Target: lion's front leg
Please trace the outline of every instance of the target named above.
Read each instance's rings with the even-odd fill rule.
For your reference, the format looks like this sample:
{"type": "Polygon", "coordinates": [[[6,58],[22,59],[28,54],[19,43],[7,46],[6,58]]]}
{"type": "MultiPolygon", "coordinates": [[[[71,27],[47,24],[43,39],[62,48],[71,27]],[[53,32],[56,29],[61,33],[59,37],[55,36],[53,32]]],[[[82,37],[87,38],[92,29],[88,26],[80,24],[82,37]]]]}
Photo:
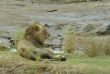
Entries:
{"type": "Polygon", "coordinates": [[[52,48],[43,48],[43,50],[47,51],[49,53],[54,55],[54,50],[53,52],[52,48]]]}
{"type": "Polygon", "coordinates": [[[49,48],[38,49],[38,47],[35,51],[34,49],[34,53],[40,54],[39,55],[41,59],[51,59],[55,61],[65,61],[66,59],[66,57],[60,54],[59,55],[54,53],[54,51],[49,48]]]}
{"type": "Polygon", "coordinates": [[[41,59],[52,59],[53,57],[53,53],[52,52],[48,52],[50,51],[45,49],[39,48],[35,48],[37,49],[33,49],[33,53],[36,54],[36,59],[38,55],[41,59]]]}

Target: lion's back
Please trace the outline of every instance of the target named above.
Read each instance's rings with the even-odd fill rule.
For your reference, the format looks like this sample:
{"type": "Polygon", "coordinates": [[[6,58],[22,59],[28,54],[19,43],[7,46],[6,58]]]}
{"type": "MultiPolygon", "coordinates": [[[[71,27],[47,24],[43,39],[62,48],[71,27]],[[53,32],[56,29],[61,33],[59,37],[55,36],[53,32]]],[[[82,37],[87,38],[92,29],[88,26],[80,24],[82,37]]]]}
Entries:
{"type": "Polygon", "coordinates": [[[18,47],[17,50],[20,55],[24,57],[30,58],[29,54],[30,55],[33,53],[31,53],[33,48],[34,50],[35,48],[32,43],[24,39],[22,40],[18,43],[18,47]]]}

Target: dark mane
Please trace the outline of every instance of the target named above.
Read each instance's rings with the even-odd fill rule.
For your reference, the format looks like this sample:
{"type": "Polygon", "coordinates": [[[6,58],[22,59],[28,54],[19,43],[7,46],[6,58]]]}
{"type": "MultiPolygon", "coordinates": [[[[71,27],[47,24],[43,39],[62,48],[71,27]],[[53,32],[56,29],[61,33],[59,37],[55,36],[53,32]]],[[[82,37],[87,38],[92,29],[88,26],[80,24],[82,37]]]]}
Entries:
{"type": "Polygon", "coordinates": [[[24,39],[25,39],[31,42],[34,46],[39,47],[43,47],[43,43],[40,39],[40,38],[35,36],[34,32],[36,31],[37,32],[36,28],[35,30],[35,25],[31,25],[31,26],[27,28],[25,32],[24,39]]]}

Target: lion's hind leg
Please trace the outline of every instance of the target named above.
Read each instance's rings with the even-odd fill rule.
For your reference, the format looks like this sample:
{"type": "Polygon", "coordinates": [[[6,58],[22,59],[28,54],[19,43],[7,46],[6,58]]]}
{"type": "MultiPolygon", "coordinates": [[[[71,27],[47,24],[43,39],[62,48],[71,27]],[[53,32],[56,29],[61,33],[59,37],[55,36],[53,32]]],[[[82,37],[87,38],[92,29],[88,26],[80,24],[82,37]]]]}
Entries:
{"type": "Polygon", "coordinates": [[[34,61],[36,60],[36,55],[37,55],[34,51],[25,49],[26,48],[21,48],[19,51],[20,55],[25,58],[30,59],[34,61]]]}

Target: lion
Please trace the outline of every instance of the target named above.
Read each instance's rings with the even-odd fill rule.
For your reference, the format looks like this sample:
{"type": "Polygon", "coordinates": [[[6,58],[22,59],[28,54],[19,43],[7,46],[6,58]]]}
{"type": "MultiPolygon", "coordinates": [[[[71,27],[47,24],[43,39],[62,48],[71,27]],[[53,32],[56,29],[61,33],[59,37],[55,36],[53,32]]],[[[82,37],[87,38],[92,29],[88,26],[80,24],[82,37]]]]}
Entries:
{"type": "MultiPolygon", "coordinates": [[[[45,48],[45,50],[43,47],[45,40],[49,39],[50,35],[49,32],[48,32],[46,27],[38,22],[36,22],[34,23],[27,28],[24,35],[23,39],[19,41],[17,50],[20,55],[21,56],[28,59],[33,60],[35,61],[37,58],[37,56],[40,56],[41,59],[54,59],[55,57],[54,58],[54,54],[53,50],[45,48]]],[[[65,60],[64,56],[63,58],[62,56],[61,60],[65,60]]]]}

